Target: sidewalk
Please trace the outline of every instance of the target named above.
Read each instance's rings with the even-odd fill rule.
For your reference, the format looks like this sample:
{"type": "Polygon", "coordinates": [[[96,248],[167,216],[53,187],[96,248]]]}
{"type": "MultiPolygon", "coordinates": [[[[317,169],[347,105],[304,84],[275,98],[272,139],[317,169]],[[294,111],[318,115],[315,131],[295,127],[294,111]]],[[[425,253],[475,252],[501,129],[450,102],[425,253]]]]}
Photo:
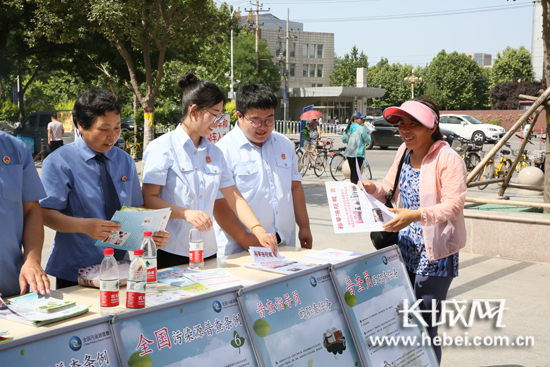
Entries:
{"type": "MultiPolygon", "coordinates": [[[[550,366],[550,331],[547,313],[550,299],[550,264],[506,259],[465,253],[461,253],[460,258],[459,277],[454,280],[449,291],[448,299],[471,301],[477,299],[504,299],[506,308],[502,322],[507,327],[495,329],[491,320],[476,320],[471,328],[464,328],[458,325],[453,328],[439,327],[439,333],[455,336],[467,334],[469,338],[491,336],[506,336],[512,339],[518,336],[533,336],[535,345],[531,347],[443,347],[443,355],[442,366],[490,366],[495,367],[550,366]]],[[[314,249],[334,248],[365,253],[375,251],[367,234],[334,234],[325,192],[324,180],[331,180],[330,174],[319,178],[309,172],[304,178],[303,182],[313,238],[314,249]]],[[[44,267],[53,243],[54,232],[46,227],[42,262],[44,267]]],[[[141,172],[141,163],[137,162],[138,172],[141,172]]],[[[517,238],[518,246],[521,246],[521,239],[517,238]]],[[[470,315],[468,306],[465,317],[470,315]]]]}

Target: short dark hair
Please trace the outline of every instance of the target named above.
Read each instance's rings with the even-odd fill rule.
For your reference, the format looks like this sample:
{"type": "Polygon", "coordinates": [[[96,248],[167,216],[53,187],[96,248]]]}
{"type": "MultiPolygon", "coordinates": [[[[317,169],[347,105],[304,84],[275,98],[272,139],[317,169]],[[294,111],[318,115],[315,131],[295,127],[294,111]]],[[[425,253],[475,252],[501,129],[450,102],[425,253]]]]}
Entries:
{"type": "Polygon", "coordinates": [[[439,140],[443,140],[444,138],[439,125],[440,115],[439,110],[436,104],[432,100],[425,98],[421,97],[417,97],[412,100],[421,103],[428,107],[435,113],[437,117],[437,121],[436,130],[433,132],[431,137],[434,142],[439,140]]]}
{"type": "Polygon", "coordinates": [[[101,89],[91,89],[84,92],[77,100],[74,105],[72,113],[74,122],[80,124],[84,130],[90,129],[99,116],[105,116],[106,112],[114,112],[119,115],[121,114],[121,101],[119,97],[107,90],[101,89]]]}
{"type": "Polygon", "coordinates": [[[178,84],[180,88],[184,89],[182,100],[182,115],[184,119],[187,115],[189,106],[195,104],[201,110],[202,110],[212,107],[221,102],[225,105],[227,100],[225,94],[217,84],[211,81],[202,81],[197,78],[193,72],[187,72],[184,77],[179,80],[178,84]]]}
{"type": "Polygon", "coordinates": [[[271,88],[266,85],[256,83],[244,85],[238,89],[236,97],[236,111],[240,112],[244,116],[248,109],[251,108],[267,110],[276,108],[278,103],[277,98],[271,88]]]}
{"type": "Polygon", "coordinates": [[[57,119],[57,112],[54,112],[51,114],[51,118],[57,119]]]}

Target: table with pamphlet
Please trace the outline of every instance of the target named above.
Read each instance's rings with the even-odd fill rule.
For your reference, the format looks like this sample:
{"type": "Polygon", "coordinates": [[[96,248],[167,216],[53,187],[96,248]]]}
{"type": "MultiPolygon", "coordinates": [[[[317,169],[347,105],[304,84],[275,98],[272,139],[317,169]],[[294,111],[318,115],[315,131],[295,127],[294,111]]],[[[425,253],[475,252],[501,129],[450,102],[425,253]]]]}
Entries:
{"type": "MultiPolygon", "coordinates": [[[[334,265],[319,262],[319,266],[303,265],[304,256],[318,251],[280,247],[281,256],[296,260],[294,272],[287,266],[285,275],[276,272],[247,268],[253,261],[248,252],[206,261],[204,270],[224,269],[234,276],[257,284],[238,285],[137,310],[125,310],[126,292],[124,286],[120,292],[121,313],[105,316],[100,315],[99,289],[76,286],[60,290],[53,296],[91,307],[86,314],[42,327],[34,327],[0,319],[0,331],[7,330],[12,341],[0,344],[0,361],[7,361],[14,365],[54,367],[127,366],[133,367],[199,365],[227,367],[362,366],[396,365],[403,366],[438,366],[431,347],[420,346],[413,348],[371,346],[368,336],[424,334],[425,327],[402,329],[397,316],[404,298],[414,304],[414,294],[397,245],[370,254],[358,255],[334,265]]],[[[265,256],[258,252],[252,256],[265,256]]],[[[304,260],[315,262],[312,258],[304,260]]]]}

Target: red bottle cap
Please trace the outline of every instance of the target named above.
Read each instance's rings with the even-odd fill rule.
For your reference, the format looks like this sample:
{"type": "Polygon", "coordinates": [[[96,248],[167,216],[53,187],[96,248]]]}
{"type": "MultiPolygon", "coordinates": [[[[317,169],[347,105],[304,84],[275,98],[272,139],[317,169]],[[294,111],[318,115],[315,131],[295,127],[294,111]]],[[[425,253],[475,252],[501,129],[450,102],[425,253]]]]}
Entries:
{"type": "Polygon", "coordinates": [[[104,251],[104,255],[108,256],[110,255],[114,255],[114,249],[112,248],[105,248],[104,251]]]}
{"type": "Polygon", "coordinates": [[[144,254],[144,250],[142,249],[135,249],[134,251],[134,255],[137,256],[143,256],[144,254]]]}
{"type": "Polygon", "coordinates": [[[144,233],[144,237],[152,237],[152,231],[145,231],[144,233]]]}

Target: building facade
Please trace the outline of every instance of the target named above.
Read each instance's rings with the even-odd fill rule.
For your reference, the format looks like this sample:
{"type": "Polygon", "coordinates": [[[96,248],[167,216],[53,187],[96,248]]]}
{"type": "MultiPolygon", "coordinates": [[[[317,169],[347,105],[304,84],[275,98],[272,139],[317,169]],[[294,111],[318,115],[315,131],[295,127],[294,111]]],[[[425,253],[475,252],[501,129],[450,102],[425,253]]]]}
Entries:
{"type": "Polygon", "coordinates": [[[491,54],[479,53],[471,53],[465,55],[469,57],[478,63],[479,66],[491,67],[492,65],[492,56],[491,54]]]}

